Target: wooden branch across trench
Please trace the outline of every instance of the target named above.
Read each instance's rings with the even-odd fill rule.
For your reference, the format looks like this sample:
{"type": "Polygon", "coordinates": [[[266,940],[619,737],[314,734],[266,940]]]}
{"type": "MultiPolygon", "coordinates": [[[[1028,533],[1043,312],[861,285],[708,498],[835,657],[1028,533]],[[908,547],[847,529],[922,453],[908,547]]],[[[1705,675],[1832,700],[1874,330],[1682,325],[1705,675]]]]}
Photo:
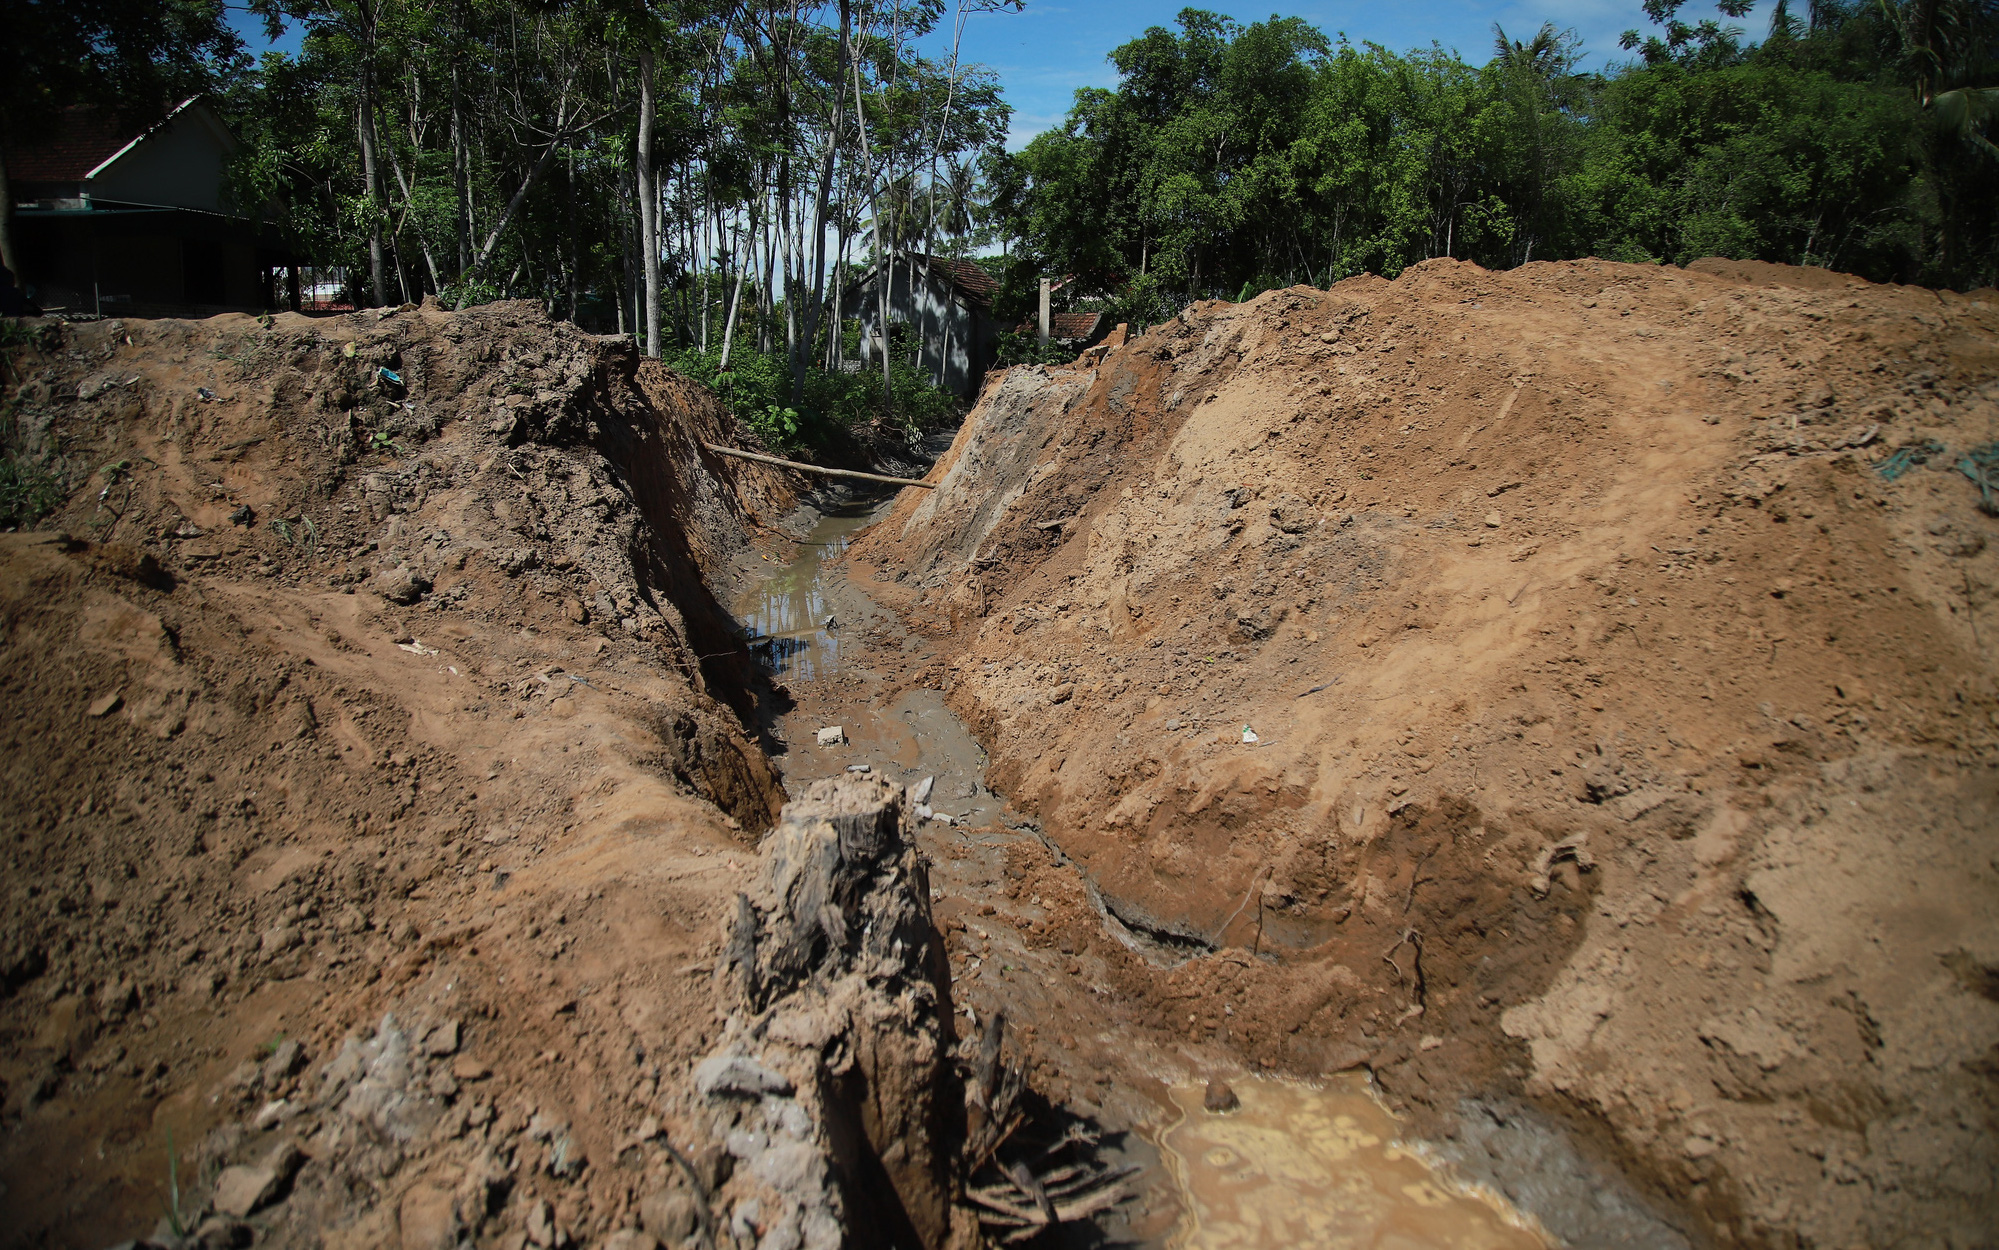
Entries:
{"type": "Polygon", "coordinates": [[[936,489],[936,484],[920,480],[894,477],[857,471],[829,468],[704,442],[703,447],[716,454],[740,458],[818,475],[927,489],[936,489]]]}

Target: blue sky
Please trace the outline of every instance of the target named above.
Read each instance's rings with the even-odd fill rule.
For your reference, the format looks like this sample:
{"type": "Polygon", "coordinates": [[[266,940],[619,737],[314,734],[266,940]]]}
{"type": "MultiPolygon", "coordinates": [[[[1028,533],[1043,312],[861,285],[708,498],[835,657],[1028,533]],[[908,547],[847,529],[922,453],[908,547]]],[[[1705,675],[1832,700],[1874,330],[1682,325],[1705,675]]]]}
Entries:
{"type": "MultiPolygon", "coordinates": [[[[967,21],[962,56],[995,69],[1014,108],[1012,146],[1019,146],[1038,133],[1061,122],[1078,87],[1115,85],[1115,75],[1106,59],[1110,50],[1155,25],[1169,26],[1185,3],[1160,0],[1026,0],[1024,12],[973,14],[967,21]]],[[[1354,43],[1375,42],[1399,51],[1437,43],[1479,65],[1489,58],[1495,21],[1513,38],[1526,39],[1546,20],[1576,31],[1583,38],[1589,68],[1623,57],[1616,41],[1622,30],[1647,27],[1638,0],[1394,0],[1301,3],[1272,10],[1232,5],[1221,0],[1211,0],[1204,6],[1247,23],[1268,18],[1273,13],[1303,17],[1333,38],[1343,33],[1354,43]]],[[[235,23],[255,52],[269,47],[258,24],[241,10],[233,12],[235,23]]],[[[1769,6],[1741,21],[1751,39],[1762,38],[1769,6]]],[[[1685,21],[1717,16],[1711,5],[1694,1],[1681,12],[1685,21]]],[[[948,27],[929,40],[938,56],[948,52],[948,27]]],[[[289,52],[297,48],[297,32],[289,32],[275,45],[289,52]]]]}

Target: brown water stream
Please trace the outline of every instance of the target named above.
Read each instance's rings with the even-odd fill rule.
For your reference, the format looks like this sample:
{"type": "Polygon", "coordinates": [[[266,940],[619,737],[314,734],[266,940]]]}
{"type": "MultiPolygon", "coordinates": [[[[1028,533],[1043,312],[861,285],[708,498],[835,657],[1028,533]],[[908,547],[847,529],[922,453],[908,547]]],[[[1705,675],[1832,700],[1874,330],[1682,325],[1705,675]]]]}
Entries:
{"type": "Polygon", "coordinates": [[[805,682],[837,673],[840,669],[841,631],[831,597],[830,573],[822,567],[845,550],[855,533],[872,521],[884,505],[880,500],[863,499],[843,504],[829,504],[805,533],[792,560],[750,591],[736,606],[737,619],[747,630],[753,650],[782,681],[805,682]]]}

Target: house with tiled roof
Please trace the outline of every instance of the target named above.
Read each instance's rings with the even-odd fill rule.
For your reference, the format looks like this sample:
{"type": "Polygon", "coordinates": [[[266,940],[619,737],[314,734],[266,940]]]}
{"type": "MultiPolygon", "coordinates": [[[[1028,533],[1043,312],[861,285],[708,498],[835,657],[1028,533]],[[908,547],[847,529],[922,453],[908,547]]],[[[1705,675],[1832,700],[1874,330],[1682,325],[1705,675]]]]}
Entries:
{"type": "Polygon", "coordinates": [[[885,349],[913,354],[918,366],[935,384],[967,399],[975,397],[996,354],[999,327],[992,306],[1000,285],[985,269],[972,261],[903,250],[861,278],[842,298],[842,318],[856,318],[861,322],[860,368],[879,368],[880,353],[885,349]],[[882,298],[884,281],[888,291],[887,330],[884,334],[882,298]]]}
{"type": "Polygon", "coordinates": [[[295,305],[297,276],[294,260],[267,222],[232,211],[225,189],[225,169],[239,146],[223,121],[203,99],[195,96],[148,125],[138,125],[81,105],[67,108],[47,133],[4,150],[20,279],[47,311],[148,316],[204,316],[227,311],[257,311],[295,305]]]}
{"type": "MultiPolygon", "coordinates": [[[[1100,312],[1050,312],[1049,339],[1066,347],[1082,350],[1097,343],[1108,329],[1107,316],[1100,312]]],[[[1020,322],[1015,332],[1024,336],[1036,336],[1040,328],[1035,320],[1020,322]]]]}

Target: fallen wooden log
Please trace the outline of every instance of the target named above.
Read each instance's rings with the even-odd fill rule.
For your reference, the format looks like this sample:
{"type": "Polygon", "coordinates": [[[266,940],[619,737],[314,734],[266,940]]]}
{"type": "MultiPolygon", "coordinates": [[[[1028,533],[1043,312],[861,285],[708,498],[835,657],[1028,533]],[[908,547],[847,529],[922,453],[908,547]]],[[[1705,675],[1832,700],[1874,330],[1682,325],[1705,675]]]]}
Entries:
{"type": "Polygon", "coordinates": [[[716,454],[740,458],[819,475],[925,489],[936,489],[936,484],[920,480],[895,477],[842,469],[829,468],[704,442],[706,449],[716,454]]]}

